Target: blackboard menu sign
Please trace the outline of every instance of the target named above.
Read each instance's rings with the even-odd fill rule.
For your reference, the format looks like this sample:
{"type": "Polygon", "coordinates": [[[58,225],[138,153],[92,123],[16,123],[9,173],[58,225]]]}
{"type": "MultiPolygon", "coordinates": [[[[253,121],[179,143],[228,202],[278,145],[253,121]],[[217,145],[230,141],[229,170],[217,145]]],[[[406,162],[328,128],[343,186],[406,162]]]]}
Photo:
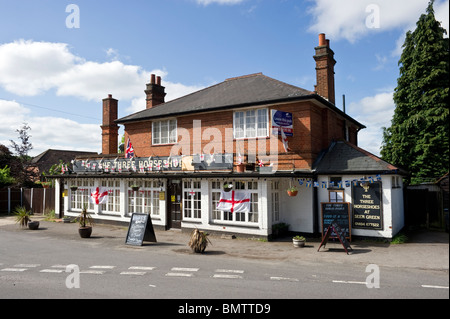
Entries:
{"type": "Polygon", "coordinates": [[[153,228],[150,216],[149,214],[133,213],[131,218],[127,235],[125,243],[129,245],[138,246],[142,246],[143,241],[156,242],[156,237],[153,228]]]}
{"type": "Polygon", "coordinates": [[[325,246],[332,234],[333,233],[334,233],[338,236],[337,237],[343,246],[347,254],[349,254],[349,250],[353,250],[350,245],[350,244],[347,240],[343,231],[336,221],[332,221],[332,222],[326,231],[322,241],[318,249],[318,252],[322,246],[325,246]]]}
{"type": "Polygon", "coordinates": [[[381,182],[370,183],[366,182],[364,183],[360,183],[352,186],[353,208],[353,228],[368,229],[379,230],[383,229],[382,201],[381,200],[382,193],[381,192],[381,182]]]}
{"type": "MultiPolygon", "coordinates": [[[[321,202],[322,212],[322,237],[324,237],[326,231],[333,221],[339,226],[343,233],[346,239],[351,240],[350,212],[350,203],[342,202],[337,202],[329,203],[321,202]]],[[[334,232],[329,235],[333,238],[338,238],[338,234],[334,232]]]]}

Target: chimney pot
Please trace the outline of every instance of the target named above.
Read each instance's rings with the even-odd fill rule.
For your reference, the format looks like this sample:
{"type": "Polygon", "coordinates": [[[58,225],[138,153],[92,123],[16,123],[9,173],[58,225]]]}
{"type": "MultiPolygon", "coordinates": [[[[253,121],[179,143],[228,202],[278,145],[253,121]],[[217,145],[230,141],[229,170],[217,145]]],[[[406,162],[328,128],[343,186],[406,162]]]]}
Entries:
{"type": "Polygon", "coordinates": [[[159,76],[157,76],[156,80],[157,80],[156,84],[157,82],[157,85],[161,86],[161,77],[159,76]]]}
{"type": "Polygon", "coordinates": [[[151,82],[149,83],[154,84],[155,84],[155,74],[151,74],[151,82]]]}
{"type": "Polygon", "coordinates": [[[319,46],[323,46],[326,45],[326,40],[325,35],[326,34],[323,33],[319,34],[319,46]]]}

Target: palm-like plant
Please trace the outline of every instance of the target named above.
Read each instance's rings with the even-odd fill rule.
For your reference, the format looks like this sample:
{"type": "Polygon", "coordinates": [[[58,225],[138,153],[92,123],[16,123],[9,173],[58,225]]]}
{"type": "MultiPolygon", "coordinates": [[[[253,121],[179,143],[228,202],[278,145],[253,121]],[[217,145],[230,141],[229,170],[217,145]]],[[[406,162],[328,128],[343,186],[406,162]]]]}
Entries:
{"type": "Polygon", "coordinates": [[[25,207],[21,206],[19,206],[15,209],[14,213],[16,216],[16,223],[18,223],[21,227],[25,227],[27,226],[29,221],[30,221],[31,211],[28,211],[25,207]]]}

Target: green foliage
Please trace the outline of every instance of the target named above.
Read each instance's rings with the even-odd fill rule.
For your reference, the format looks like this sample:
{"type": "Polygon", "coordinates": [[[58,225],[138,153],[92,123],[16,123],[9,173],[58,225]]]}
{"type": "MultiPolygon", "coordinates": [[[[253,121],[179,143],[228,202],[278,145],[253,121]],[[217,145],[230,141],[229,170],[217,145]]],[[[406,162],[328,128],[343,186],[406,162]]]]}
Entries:
{"type": "Polygon", "coordinates": [[[14,213],[16,216],[16,223],[25,228],[30,220],[31,212],[26,209],[26,208],[22,206],[18,206],[15,210],[14,213]]]}
{"type": "Polygon", "coordinates": [[[415,31],[408,31],[399,63],[400,69],[400,76],[394,93],[395,111],[390,127],[384,129],[381,154],[383,159],[408,170],[411,174],[411,183],[413,184],[425,181],[430,177],[438,177],[443,175],[448,171],[449,161],[449,39],[444,37],[446,31],[434,17],[433,2],[431,0],[426,11],[420,18],[415,31]]]}
{"type": "Polygon", "coordinates": [[[14,178],[10,176],[10,168],[6,166],[2,169],[0,167],[0,187],[2,187],[10,185],[16,182],[14,178]]]}

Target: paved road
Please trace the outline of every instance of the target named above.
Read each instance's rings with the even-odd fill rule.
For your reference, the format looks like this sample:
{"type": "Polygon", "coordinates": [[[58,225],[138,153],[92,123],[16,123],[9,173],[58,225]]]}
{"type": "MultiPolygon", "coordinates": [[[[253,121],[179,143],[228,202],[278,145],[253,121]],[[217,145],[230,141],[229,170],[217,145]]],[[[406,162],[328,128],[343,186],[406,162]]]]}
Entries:
{"type": "MultiPolygon", "coordinates": [[[[349,262],[349,257],[336,246],[323,254],[316,251],[317,242],[300,252],[286,243],[263,243],[245,240],[223,240],[214,238],[208,254],[200,255],[190,253],[185,244],[186,235],[176,232],[157,232],[158,244],[148,244],[138,247],[124,245],[126,229],[98,226],[96,230],[98,235],[88,240],[81,240],[76,233],[74,226],[44,222],[40,231],[19,230],[16,225],[0,226],[0,298],[166,298],[183,300],[196,299],[230,299],[235,300],[258,299],[340,298],[448,298],[448,266],[435,264],[430,268],[411,267],[398,267],[381,263],[377,265],[380,274],[379,288],[367,288],[368,276],[376,274],[373,269],[366,272],[370,259],[365,262],[359,258],[349,262]],[[289,251],[297,258],[285,258],[289,251]],[[67,288],[78,283],[80,288],[67,288]],[[75,281],[77,272],[79,270],[79,282],[75,281]],[[326,255],[329,260],[319,259],[326,255]],[[341,262],[342,258],[347,258],[347,262],[341,262]],[[274,249],[274,256],[268,253],[274,249]],[[247,251],[248,257],[241,255],[247,251]]],[[[369,284],[375,285],[375,280],[369,280],[369,284]]],[[[376,251],[373,247],[365,249],[376,251]]]]}

